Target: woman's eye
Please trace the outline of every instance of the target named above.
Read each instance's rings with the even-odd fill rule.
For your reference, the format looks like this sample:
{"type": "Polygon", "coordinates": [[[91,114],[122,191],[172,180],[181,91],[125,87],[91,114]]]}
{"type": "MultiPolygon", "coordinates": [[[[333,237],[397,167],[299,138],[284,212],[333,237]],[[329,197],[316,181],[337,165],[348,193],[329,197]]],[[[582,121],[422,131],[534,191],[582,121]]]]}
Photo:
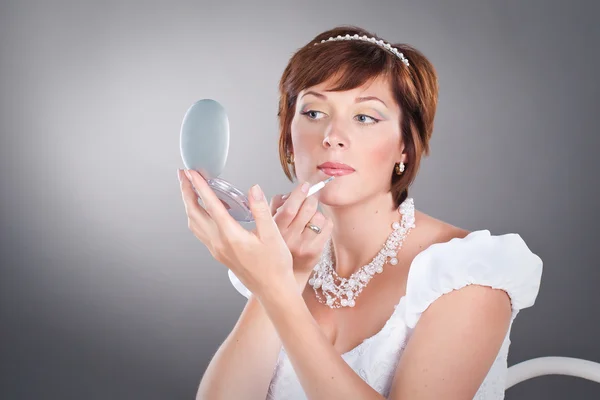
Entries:
{"type": "MultiPolygon", "coordinates": [[[[364,125],[371,125],[380,122],[380,120],[370,116],[364,114],[360,114],[356,116],[356,117],[361,124],[364,125]]],[[[318,114],[323,114],[325,113],[319,111],[313,110],[308,110],[304,112],[301,112],[301,115],[303,115],[307,116],[309,120],[314,121],[321,119],[322,118],[318,118],[318,114]]]]}
{"type": "Polygon", "coordinates": [[[301,112],[302,115],[307,115],[309,119],[314,120],[316,120],[317,119],[315,114],[317,114],[321,113],[322,114],[320,111],[312,110],[308,110],[304,112],[301,112]]]}
{"type": "Polygon", "coordinates": [[[377,119],[364,114],[360,114],[358,115],[357,115],[359,122],[363,123],[367,125],[378,123],[380,120],[377,119]],[[367,122],[369,121],[364,119],[365,118],[371,120],[371,122],[367,122]],[[363,118],[360,117],[365,117],[363,118]]]}

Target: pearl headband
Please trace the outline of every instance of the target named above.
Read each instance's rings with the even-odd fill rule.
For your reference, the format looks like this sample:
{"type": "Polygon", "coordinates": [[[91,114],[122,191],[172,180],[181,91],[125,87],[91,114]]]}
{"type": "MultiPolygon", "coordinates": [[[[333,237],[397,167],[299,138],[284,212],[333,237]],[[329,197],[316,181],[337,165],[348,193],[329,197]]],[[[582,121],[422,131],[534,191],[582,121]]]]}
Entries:
{"type": "MultiPolygon", "coordinates": [[[[352,36],[348,34],[344,36],[339,35],[336,37],[331,37],[328,39],[321,40],[320,44],[331,41],[350,40],[360,40],[372,43],[377,45],[382,48],[386,49],[395,55],[407,66],[409,66],[408,60],[404,57],[403,53],[399,52],[398,50],[382,40],[377,40],[376,38],[364,36],[360,36],[356,34],[352,36]]],[[[319,44],[318,42],[313,45],[319,44]]]]}

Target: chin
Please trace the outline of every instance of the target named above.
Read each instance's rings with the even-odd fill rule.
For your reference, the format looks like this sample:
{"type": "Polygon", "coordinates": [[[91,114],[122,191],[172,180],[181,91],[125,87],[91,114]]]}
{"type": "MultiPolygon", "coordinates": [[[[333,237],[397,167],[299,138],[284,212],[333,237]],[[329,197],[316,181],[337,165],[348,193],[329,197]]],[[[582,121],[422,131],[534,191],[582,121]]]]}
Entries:
{"type": "Polygon", "coordinates": [[[356,199],[357,192],[354,189],[351,193],[341,188],[327,187],[334,182],[332,182],[316,194],[320,203],[327,206],[336,207],[343,206],[354,203],[356,199]]]}

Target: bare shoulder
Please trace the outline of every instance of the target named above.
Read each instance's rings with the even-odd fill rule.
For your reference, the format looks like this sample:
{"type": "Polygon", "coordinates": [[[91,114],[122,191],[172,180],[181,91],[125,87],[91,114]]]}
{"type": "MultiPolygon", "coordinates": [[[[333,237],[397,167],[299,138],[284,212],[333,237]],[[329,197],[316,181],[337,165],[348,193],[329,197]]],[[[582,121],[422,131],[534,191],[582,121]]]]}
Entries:
{"type": "MultiPolygon", "coordinates": [[[[448,294],[441,296],[439,300],[435,302],[438,309],[437,315],[445,315],[452,310],[463,310],[462,314],[466,317],[476,312],[481,312],[486,313],[492,311],[498,315],[506,315],[506,311],[510,310],[508,298],[508,294],[505,291],[481,285],[467,285],[467,287],[453,291],[448,294]],[[505,314],[499,314],[502,310],[505,314]]],[[[419,236],[422,247],[426,247],[432,244],[447,242],[454,238],[464,238],[471,232],[465,229],[443,221],[421,212],[415,210],[415,224],[422,229],[419,236]]],[[[430,312],[430,314],[436,314],[436,312],[430,312]]]]}
{"type": "Polygon", "coordinates": [[[470,231],[439,219],[418,210],[415,210],[415,224],[417,227],[421,238],[421,242],[427,245],[446,242],[454,238],[464,238],[470,233],[470,231]]]}

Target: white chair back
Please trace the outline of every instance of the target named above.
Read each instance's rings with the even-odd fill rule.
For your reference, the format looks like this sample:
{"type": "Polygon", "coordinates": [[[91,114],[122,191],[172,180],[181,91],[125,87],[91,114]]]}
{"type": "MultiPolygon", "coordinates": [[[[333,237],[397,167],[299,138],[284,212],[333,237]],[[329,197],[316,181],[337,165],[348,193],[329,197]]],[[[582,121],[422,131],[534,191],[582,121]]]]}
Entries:
{"type": "Polygon", "coordinates": [[[600,363],[590,361],[582,359],[567,357],[541,357],[524,361],[508,368],[507,373],[506,389],[507,389],[521,382],[535,377],[547,375],[564,375],[578,377],[600,383],[600,363]]]}

